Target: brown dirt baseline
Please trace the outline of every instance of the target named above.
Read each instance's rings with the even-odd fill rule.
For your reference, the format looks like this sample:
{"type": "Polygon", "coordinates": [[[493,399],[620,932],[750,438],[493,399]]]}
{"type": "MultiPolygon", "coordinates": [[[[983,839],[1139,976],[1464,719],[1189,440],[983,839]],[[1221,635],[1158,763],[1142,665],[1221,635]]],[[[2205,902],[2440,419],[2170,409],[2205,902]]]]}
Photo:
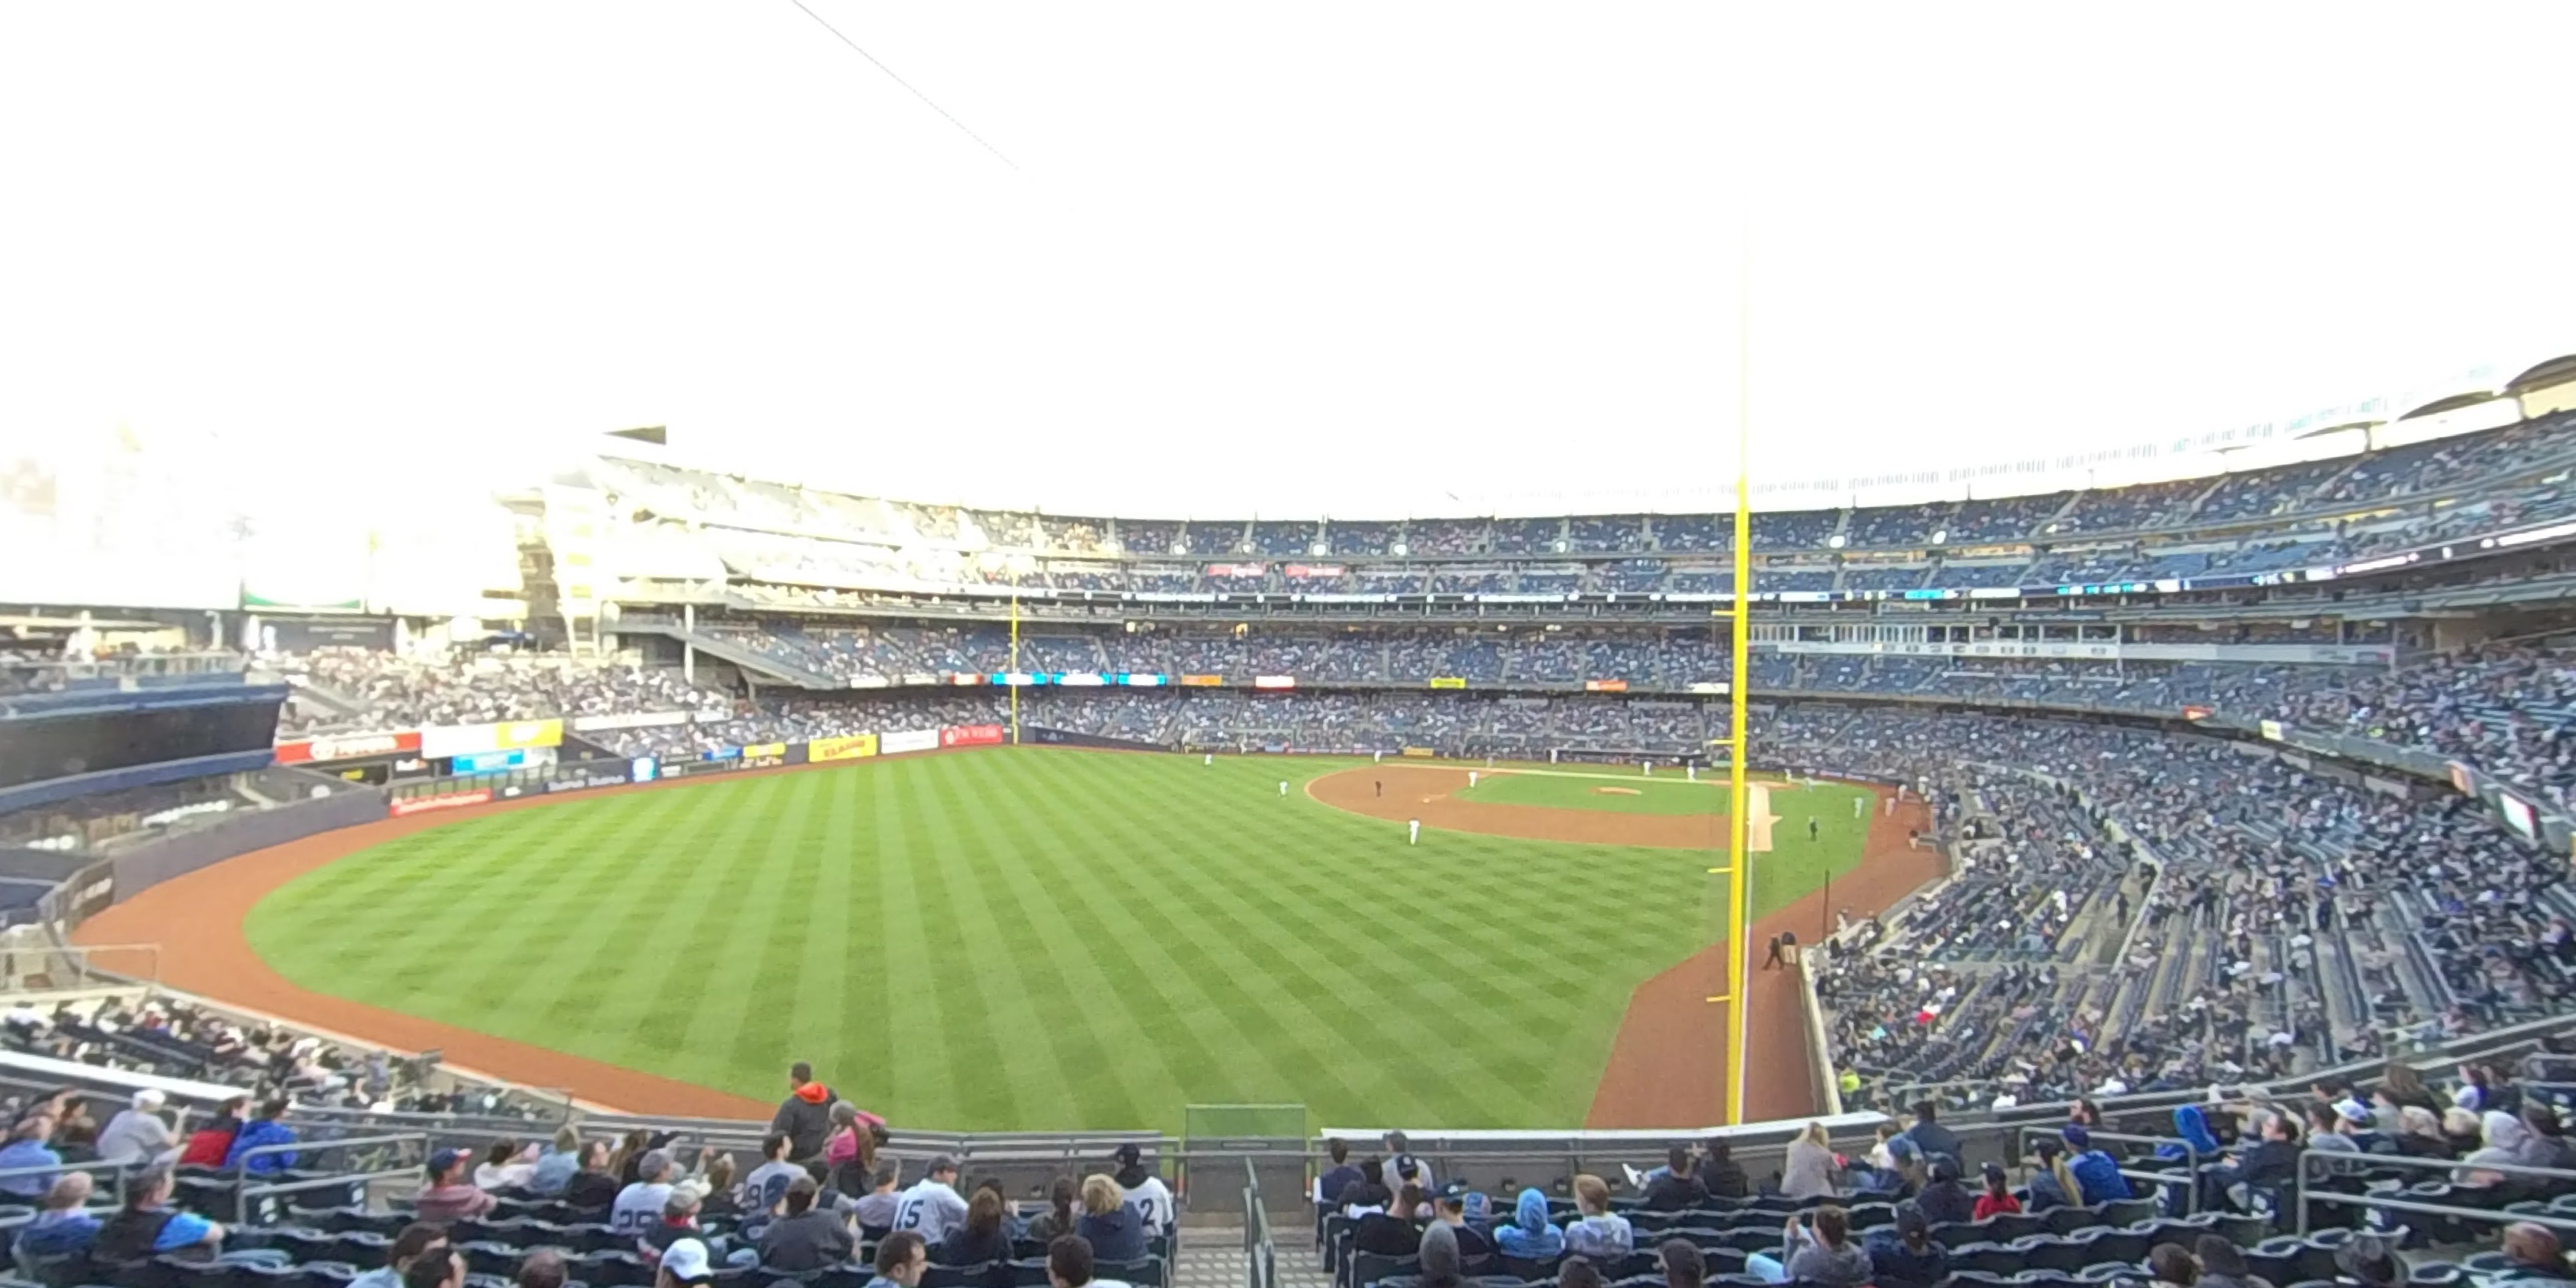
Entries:
{"type": "Polygon", "coordinates": [[[1631,845],[1706,850],[1726,845],[1726,821],[1723,815],[1652,815],[1463,800],[1452,794],[1467,789],[1468,768],[1389,764],[1343,770],[1310,780],[1305,791],[1318,802],[1351,812],[1397,822],[1419,819],[1425,828],[1574,843],[1631,845]]]}
{"type": "MultiPolygon", "coordinates": [[[[1718,1083],[1728,1051],[1727,1008],[1706,999],[1728,995],[1728,944],[1712,944],[1634,989],[1584,1124],[1592,1128],[1698,1128],[1726,1120],[1718,1083]]],[[[1467,768],[1380,764],[1318,777],[1306,789],[1317,801],[1368,816],[1398,821],[1419,818],[1426,827],[1555,841],[1723,850],[1727,841],[1724,818],[1648,815],[1456,800],[1451,794],[1466,787],[1467,768]]],[[[1750,981],[1745,1105],[1746,1121],[1793,1119],[1819,1111],[1797,977],[1788,969],[1763,969],[1757,956],[1750,981]]],[[[1943,872],[1939,853],[1909,846],[1907,829],[1928,830],[1928,810],[1918,801],[1875,811],[1860,863],[1832,883],[1833,904],[1861,916],[1883,911],[1943,872]]],[[[1825,889],[1819,888],[1751,927],[1757,953],[1776,934],[1794,930],[1803,944],[1817,943],[1830,925],[1825,889]]]]}
{"type": "MultiPolygon", "coordinates": [[[[1718,1084],[1728,1052],[1727,1009],[1706,999],[1727,994],[1729,944],[1720,941],[1635,988],[1625,1012],[1585,1124],[1594,1128],[1701,1127],[1726,1121],[1718,1084]]],[[[1815,1076],[1796,976],[1790,969],[1763,969],[1761,955],[1772,936],[1792,930],[1803,944],[1815,944],[1829,927],[1832,912],[1822,887],[1755,923],[1751,931],[1755,954],[1748,986],[1745,1121],[1793,1119],[1818,1113],[1815,1076]]],[[[1906,829],[1928,830],[1928,811],[1920,801],[1899,804],[1893,816],[1875,810],[1860,864],[1833,881],[1832,903],[1860,917],[1883,911],[1944,872],[1938,852],[1909,846],[1906,829]]]]}

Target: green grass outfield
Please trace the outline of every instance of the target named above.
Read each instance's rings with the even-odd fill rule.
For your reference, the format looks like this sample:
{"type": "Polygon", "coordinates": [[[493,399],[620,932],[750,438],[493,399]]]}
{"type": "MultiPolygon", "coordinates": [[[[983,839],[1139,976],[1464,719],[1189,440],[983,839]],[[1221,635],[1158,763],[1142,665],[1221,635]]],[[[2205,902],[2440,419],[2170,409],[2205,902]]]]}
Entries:
{"type": "MultiPolygon", "coordinates": [[[[1027,748],[907,758],[583,798],[426,829],[301,876],[257,905],[245,931],[262,958],[306,988],[764,1099],[789,1061],[804,1058],[862,1105],[914,1126],[956,1129],[1179,1127],[1186,1103],[1303,1102],[1327,1120],[1492,1128],[1580,1123],[1632,986],[1700,947],[1721,886],[1706,852],[1557,843],[1435,832],[1408,849],[1401,826],[1318,805],[1295,785],[1348,762],[1095,753],[1027,748]]],[[[1806,851],[1802,817],[1778,860],[1756,864],[1756,903],[1776,906],[1858,859],[1858,843],[1806,851]]]]}

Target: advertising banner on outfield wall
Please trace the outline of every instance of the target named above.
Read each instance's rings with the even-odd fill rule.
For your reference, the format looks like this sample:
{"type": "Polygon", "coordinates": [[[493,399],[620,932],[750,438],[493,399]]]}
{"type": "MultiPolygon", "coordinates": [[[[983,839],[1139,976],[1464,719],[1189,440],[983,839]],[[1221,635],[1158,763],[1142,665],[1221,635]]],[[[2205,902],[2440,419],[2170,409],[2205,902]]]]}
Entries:
{"type": "Polygon", "coordinates": [[[2465,795],[2473,796],[2477,795],[2477,781],[2473,769],[2465,763],[2455,760],[2446,762],[2450,782],[2455,790],[2465,795]]]}
{"type": "Polygon", "coordinates": [[[1262,577],[1266,575],[1266,565],[1255,563],[1247,564],[1210,564],[1205,567],[1205,575],[1212,577],[1262,577]]]}
{"type": "Polygon", "coordinates": [[[1696,694],[1709,694],[1722,695],[1728,693],[1728,685],[1724,682],[1694,682],[1685,686],[1688,692],[1696,694]]]}
{"type": "Polygon", "coordinates": [[[940,746],[955,747],[999,744],[1005,741],[1005,729],[997,724],[975,725],[946,727],[939,732],[940,746]]]}
{"type": "Polygon", "coordinates": [[[881,733],[878,737],[878,750],[884,754],[896,754],[937,749],[940,745],[940,734],[937,729],[913,731],[891,731],[881,733]]]}
{"type": "Polygon", "coordinates": [[[1297,579],[1320,578],[1337,578],[1345,575],[1347,568],[1341,565],[1319,565],[1287,564],[1283,570],[1287,577],[1297,579]]]}
{"type": "Polygon", "coordinates": [[[278,743],[274,749],[278,764],[318,763],[392,755],[416,754],[422,749],[422,734],[414,729],[390,732],[374,732],[299,739],[278,743]]]}
{"type": "Polygon", "coordinates": [[[1169,677],[1162,674],[1136,673],[1120,673],[1115,677],[1119,685],[1131,687],[1161,687],[1169,684],[1169,677]]]}
{"type": "Polygon", "coordinates": [[[469,726],[432,726],[421,731],[421,751],[428,758],[437,759],[524,747],[559,747],[563,738],[563,723],[559,718],[469,726]]]}
{"type": "Polygon", "coordinates": [[[2285,729],[2280,721],[2267,719],[2259,722],[2259,730],[2262,737],[2270,741],[2282,741],[2285,737],[2285,729]]]}
{"type": "Polygon", "coordinates": [[[1216,675],[1200,675],[1184,674],[1179,677],[1179,685],[1189,687],[1218,687],[1223,685],[1223,677],[1216,675]]]}
{"type": "Polygon", "coordinates": [[[1292,676],[1266,675],[1253,677],[1253,687],[1257,689],[1274,690],[1290,690],[1296,688],[1296,680],[1292,676]]]}
{"type": "Polygon", "coordinates": [[[943,681],[937,673],[904,673],[901,677],[902,683],[907,686],[930,686],[939,684],[943,681]]]}
{"type": "Polygon", "coordinates": [[[847,687],[853,689],[884,689],[892,687],[892,680],[882,676],[852,676],[847,681],[847,687]]]}
{"type": "Polygon", "coordinates": [[[1435,676],[1428,679],[1428,687],[1432,689],[1464,690],[1467,686],[1467,681],[1462,677],[1453,677],[1435,676]]]}
{"type": "Polygon", "coordinates": [[[986,677],[980,674],[951,673],[946,676],[946,684],[959,687],[978,686],[986,684],[986,677]]]}
{"type": "Polygon", "coordinates": [[[489,789],[478,789],[473,791],[443,795],[397,798],[390,802],[389,813],[391,817],[402,817],[422,813],[455,809],[489,803],[494,797],[489,789]]]}
{"type": "Polygon", "coordinates": [[[739,749],[739,757],[744,768],[769,768],[782,766],[789,763],[789,749],[786,743],[772,743],[747,745],[739,749]]]}
{"type": "Polygon", "coordinates": [[[873,757],[879,753],[879,738],[876,733],[816,739],[806,743],[806,758],[808,762],[823,763],[873,757]]]}
{"type": "Polygon", "coordinates": [[[693,715],[686,711],[610,714],[578,717],[570,721],[569,728],[575,732],[594,732],[683,725],[691,722],[693,715]]]}
{"type": "Polygon", "coordinates": [[[1100,687],[1109,684],[1108,678],[1100,674],[1092,673],[1066,672],[1055,675],[1055,683],[1060,686],[1077,687],[1100,687]]]}
{"type": "Polygon", "coordinates": [[[1625,692],[1628,688],[1628,682],[1623,679],[1598,679],[1584,681],[1585,690],[1591,692],[1625,692]]]}
{"type": "Polygon", "coordinates": [[[627,772],[591,772],[578,776],[555,777],[546,782],[543,790],[549,795],[567,792],[625,785],[630,781],[627,772]]]}
{"type": "Polygon", "coordinates": [[[1406,746],[1401,751],[1401,756],[1409,758],[1431,758],[1437,755],[1434,748],[1406,746]]]}

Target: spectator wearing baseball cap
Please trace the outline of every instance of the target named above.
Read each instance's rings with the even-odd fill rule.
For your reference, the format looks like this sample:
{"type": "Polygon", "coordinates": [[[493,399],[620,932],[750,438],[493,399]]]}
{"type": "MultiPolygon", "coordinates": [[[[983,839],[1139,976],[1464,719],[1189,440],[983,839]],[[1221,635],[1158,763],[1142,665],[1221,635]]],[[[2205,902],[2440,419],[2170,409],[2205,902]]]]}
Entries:
{"type": "Polygon", "coordinates": [[[1872,1232],[1865,1244],[1871,1267],[1871,1282],[1879,1288],[1931,1288],[1949,1275],[1946,1247],[1929,1236],[1932,1222],[1919,1203],[1909,1201],[1896,1206],[1893,1232],[1882,1230],[1872,1232]]]}
{"type": "Polygon", "coordinates": [[[420,1221],[442,1224],[485,1215],[497,1205],[494,1197],[473,1185],[465,1173],[472,1156],[468,1150],[449,1148],[432,1152],[426,1167],[426,1180],[414,1199],[420,1221]]]}
{"type": "Polygon", "coordinates": [[[165,1102],[164,1094],[157,1089],[145,1088],[135,1092],[129,1108],[116,1114],[102,1131],[96,1144],[101,1161],[112,1162],[150,1161],[179,1148],[180,1143],[170,1127],[158,1114],[165,1102]]]}
{"type": "Polygon", "coordinates": [[[1432,1192],[1433,1184],[1432,1172],[1427,1163],[1409,1153],[1409,1141],[1402,1131],[1388,1131],[1382,1139],[1386,1153],[1381,1166],[1381,1182],[1390,1193],[1399,1192],[1407,1182],[1421,1185],[1426,1193],[1432,1192]]]}
{"type": "Polygon", "coordinates": [[[1120,1145],[1113,1155],[1116,1168],[1113,1178],[1122,1190],[1122,1201],[1137,1208],[1147,1235],[1169,1233],[1176,1221],[1176,1207],[1171,1192],[1162,1179],[1143,1163],[1140,1146],[1130,1143],[1120,1145]]]}
{"type": "Polygon", "coordinates": [[[655,1261],[677,1242],[693,1238],[712,1247],[721,1242],[704,1234],[696,1221],[703,1198],[696,1190],[674,1187],[665,1201],[660,1221],[637,1237],[637,1252],[649,1262],[655,1261]]]}
{"type": "Polygon", "coordinates": [[[657,1288],[681,1288],[686,1285],[703,1285],[713,1283],[714,1271],[708,1246],[697,1238],[681,1238],[663,1251],[659,1264],[656,1281],[657,1288]]]}
{"type": "Polygon", "coordinates": [[[1434,1200],[1434,1224],[1451,1228],[1461,1257],[1470,1258],[1492,1254],[1495,1250],[1491,1236],[1468,1219],[1467,1204],[1472,1197],[1467,1182],[1454,1180],[1434,1200]]]}

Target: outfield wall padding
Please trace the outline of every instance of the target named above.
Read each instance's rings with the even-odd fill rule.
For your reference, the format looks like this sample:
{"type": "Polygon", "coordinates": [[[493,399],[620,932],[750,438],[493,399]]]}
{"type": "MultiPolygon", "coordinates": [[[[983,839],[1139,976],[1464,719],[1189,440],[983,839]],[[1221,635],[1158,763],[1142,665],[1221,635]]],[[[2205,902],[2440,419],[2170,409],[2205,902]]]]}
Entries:
{"type": "Polygon", "coordinates": [[[1023,726],[1023,741],[1038,744],[1100,749],[1166,752],[1172,749],[1164,745],[1136,740],[1121,739],[1034,726],[1023,726]]]}
{"type": "Polygon", "coordinates": [[[289,802],[270,809],[241,812],[150,842],[136,845],[99,864],[114,881],[113,893],[104,899],[86,899],[71,907],[57,907],[55,919],[67,930],[101,907],[111,906],[165,881],[245,853],[291,842],[315,834],[383,819],[386,811],[385,797],[374,790],[338,792],[323,798],[289,802]]]}

